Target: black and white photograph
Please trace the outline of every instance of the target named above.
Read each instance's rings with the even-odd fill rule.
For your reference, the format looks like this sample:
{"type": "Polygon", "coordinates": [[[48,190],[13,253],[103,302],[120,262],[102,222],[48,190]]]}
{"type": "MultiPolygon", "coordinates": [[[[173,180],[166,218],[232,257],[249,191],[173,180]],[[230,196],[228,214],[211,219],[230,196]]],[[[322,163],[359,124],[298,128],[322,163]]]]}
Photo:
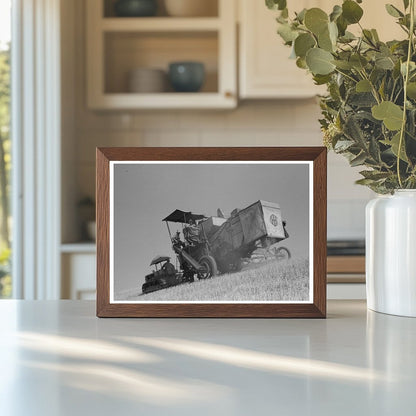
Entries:
{"type": "Polygon", "coordinates": [[[312,181],[313,171],[312,163],[307,161],[239,162],[169,162],[113,161],[110,165],[110,303],[313,303],[312,205],[313,197],[312,181]]]}

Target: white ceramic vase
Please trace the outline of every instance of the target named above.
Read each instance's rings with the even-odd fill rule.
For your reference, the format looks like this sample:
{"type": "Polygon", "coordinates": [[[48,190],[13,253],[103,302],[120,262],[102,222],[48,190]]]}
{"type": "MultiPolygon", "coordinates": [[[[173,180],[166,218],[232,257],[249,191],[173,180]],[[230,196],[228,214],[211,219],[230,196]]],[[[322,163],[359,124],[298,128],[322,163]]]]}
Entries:
{"type": "Polygon", "coordinates": [[[366,209],[366,269],[367,303],[369,309],[379,312],[396,315],[416,317],[416,190],[397,190],[393,196],[381,196],[369,202],[366,209]]]}

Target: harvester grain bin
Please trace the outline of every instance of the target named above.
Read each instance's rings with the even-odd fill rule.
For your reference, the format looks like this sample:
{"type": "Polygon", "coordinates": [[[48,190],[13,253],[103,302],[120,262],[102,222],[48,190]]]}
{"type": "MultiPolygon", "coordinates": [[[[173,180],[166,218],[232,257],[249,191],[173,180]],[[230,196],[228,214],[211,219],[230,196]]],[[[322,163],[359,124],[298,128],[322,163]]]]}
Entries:
{"type": "MultiPolygon", "coordinates": [[[[178,258],[181,269],[186,279],[193,280],[195,274],[200,279],[205,279],[221,273],[226,273],[240,270],[242,265],[242,259],[250,257],[253,252],[260,247],[267,248],[289,237],[285,229],[285,223],[282,219],[280,206],[275,203],[260,200],[255,203],[241,210],[235,209],[229,218],[215,217],[207,217],[201,214],[195,214],[177,209],[164,219],[172,242],[172,247],[178,258]],[[180,233],[172,234],[168,223],[181,223],[184,239],[180,239],[180,233]],[[192,239],[186,237],[191,235],[192,239]]],[[[290,252],[285,248],[281,247],[276,250],[277,257],[290,257],[290,252]]]]}

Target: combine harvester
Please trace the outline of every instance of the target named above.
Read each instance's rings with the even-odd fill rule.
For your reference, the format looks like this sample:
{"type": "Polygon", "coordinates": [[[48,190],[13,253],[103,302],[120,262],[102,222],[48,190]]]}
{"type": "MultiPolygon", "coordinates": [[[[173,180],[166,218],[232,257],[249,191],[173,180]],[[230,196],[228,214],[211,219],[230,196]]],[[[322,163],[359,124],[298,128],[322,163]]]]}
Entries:
{"type": "Polygon", "coordinates": [[[275,248],[275,244],[289,237],[282,219],[280,206],[275,203],[260,200],[255,203],[241,210],[235,209],[229,218],[218,216],[207,217],[203,215],[177,210],[162,220],[167,224],[168,231],[172,244],[172,248],[178,258],[180,270],[169,274],[163,272],[164,264],[160,271],[156,271],[146,277],[146,282],[142,288],[143,293],[147,293],[182,283],[194,281],[195,276],[199,279],[207,279],[219,274],[235,272],[241,270],[244,260],[250,258],[253,253],[262,250],[269,253],[272,247],[274,257],[280,260],[290,258],[290,251],[284,247],[275,248]],[[183,240],[179,231],[172,235],[169,223],[182,224],[183,240]]]}

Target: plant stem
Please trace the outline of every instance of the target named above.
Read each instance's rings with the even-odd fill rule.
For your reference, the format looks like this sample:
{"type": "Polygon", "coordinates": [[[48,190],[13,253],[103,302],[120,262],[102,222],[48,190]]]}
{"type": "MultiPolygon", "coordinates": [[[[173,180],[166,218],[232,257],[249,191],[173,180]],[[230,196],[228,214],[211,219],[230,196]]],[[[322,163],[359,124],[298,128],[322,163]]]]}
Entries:
{"type": "Polygon", "coordinates": [[[404,78],[404,96],[403,113],[402,126],[400,132],[400,137],[398,149],[397,160],[397,172],[399,184],[400,188],[404,188],[403,187],[400,170],[400,158],[403,145],[407,118],[406,114],[407,108],[407,86],[409,78],[409,73],[410,65],[412,54],[413,46],[414,28],[415,24],[414,19],[414,0],[410,0],[410,27],[409,34],[408,51],[406,65],[406,70],[404,78]]]}
{"type": "Polygon", "coordinates": [[[355,83],[359,82],[358,81],[352,77],[338,69],[339,68],[335,68],[335,71],[349,79],[355,83]]]}

